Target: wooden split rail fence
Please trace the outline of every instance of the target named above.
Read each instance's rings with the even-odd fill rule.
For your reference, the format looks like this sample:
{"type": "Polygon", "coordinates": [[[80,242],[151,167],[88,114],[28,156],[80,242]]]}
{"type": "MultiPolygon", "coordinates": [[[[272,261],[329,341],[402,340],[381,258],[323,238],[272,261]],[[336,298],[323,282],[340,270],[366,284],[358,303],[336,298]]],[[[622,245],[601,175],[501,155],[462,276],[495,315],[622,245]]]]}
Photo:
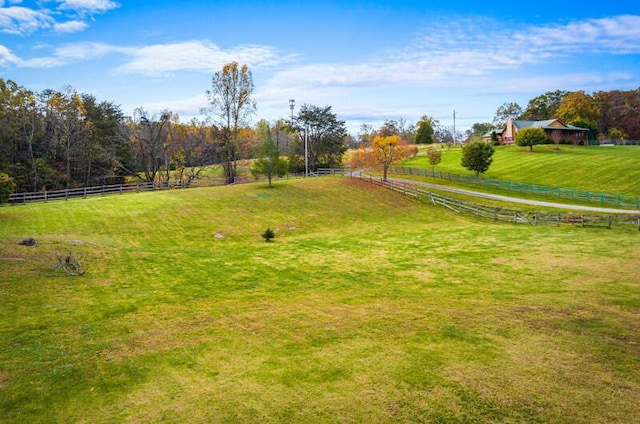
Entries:
{"type": "Polygon", "coordinates": [[[460,182],[515,192],[526,193],[556,198],[569,199],[573,201],[577,201],[629,208],[640,209],[640,201],[637,197],[626,195],[587,191],[532,184],[505,181],[478,177],[432,170],[424,168],[418,168],[399,166],[393,166],[390,171],[398,174],[430,177],[444,180],[460,182]]]}
{"type": "Polygon", "coordinates": [[[455,212],[468,214],[487,219],[518,224],[528,224],[533,226],[544,225],[557,225],[566,224],[579,225],[585,227],[597,227],[606,228],[619,227],[636,228],[640,231],[640,213],[636,215],[603,215],[574,213],[528,212],[518,211],[499,208],[493,208],[476,204],[429,191],[410,184],[391,181],[384,181],[380,178],[367,175],[354,176],[354,178],[358,178],[420,200],[427,201],[432,204],[444,207],[455,212]]]}
{"type": "Polygon", "coordinates": [[[161,190],[178,189],[216,185],[216,183],[206,180],[201,180],[189,182],[182,180],[170,180],[172,181],[146,182],[137,182],[122,184],[87,187],[57,190],[33,192],[17,193],[11,194],[7,203],[11,204],[15,204],[37,202],[43,202],[55,200],[64,200],[74,198],[113,194],[119,194],[137,192],[161,190]]]}

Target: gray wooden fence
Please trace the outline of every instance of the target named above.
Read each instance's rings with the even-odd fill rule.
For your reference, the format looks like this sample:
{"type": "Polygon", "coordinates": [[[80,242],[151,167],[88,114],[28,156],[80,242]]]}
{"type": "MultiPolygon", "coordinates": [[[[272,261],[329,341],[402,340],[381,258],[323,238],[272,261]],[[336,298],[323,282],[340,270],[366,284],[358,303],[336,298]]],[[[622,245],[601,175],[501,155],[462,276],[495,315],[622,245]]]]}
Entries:
{"type": "Polygon", "coordinates": [[[188,182],[184,180],[174,180],[170,181],[146,182],[137,182],[122,184],[98,186],[46,191],[17,193],[11,194],[7,203],[11,204],[15,204],[37,202],[44,202],[54,200],[64,200],[72,198],[96,196],[111,194],[118,194],[148,191],[176,189],[182,189],[192,187],[217,185],[222,183],[221,181],[207,180],[200,180],[188,182]]]}
{"type": "Polygon", "coordinates": [[[403,175],[412,175],[436,178],[451,181],[461,182],[504,190],[539,195],[547,197],[566,199],[577,201],[629,208],[640,209],[640,200],[636,197],[626,195],[587,191],[556,187],[499,180],[445,172],[421,168],[398,166],[393,166],[390,171],[403,175]]]}
{"type": "Polygon", "coordinates": [[[620,228],[636,228],[640,231],[640,213],[636,215],[618,215],[612,214],[606,215],[575,213],[533,212],[528,212],[497,208],[493,208],[454,198],[423,189],[415,185],[393,181],[384,181],[380,178],[367,175],[355,175],[351,176],[401,193],[405,195],[443,207],[458,213],[462,213],[496,221],[508,222],[515,224],[526,224],[534,226],[543,225],[554,225],[558,226],[564,224],[579,225],[583,227],[620,228]]]}

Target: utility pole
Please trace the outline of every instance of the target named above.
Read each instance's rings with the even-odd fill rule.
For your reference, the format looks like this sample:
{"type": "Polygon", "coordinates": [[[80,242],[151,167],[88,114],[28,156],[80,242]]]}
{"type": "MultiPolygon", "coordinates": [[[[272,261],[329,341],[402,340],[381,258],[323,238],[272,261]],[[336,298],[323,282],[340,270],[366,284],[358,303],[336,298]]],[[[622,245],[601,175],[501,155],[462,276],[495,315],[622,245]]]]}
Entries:
{"type": "Polygon", "coordinates": [[[454,146],[456,143],[456,113],[454,109],[453,112],[453,135],[452,133],[453,141],[454,146]]]}
{"type": "Polygon", "coordinates": [[[305,126],[304,140],[305,154],[305,177],[308,177],[309,173],[308,168],[309,168],[308,157],[308,126],[305,126]]]}
{"type": "Polygon", "coordinates": [[[289,102],[289,106],[291,113],[291,125],[293,128],[294,112],[295,105],[295,101],[294,99],[290,99],[289,102]]]}

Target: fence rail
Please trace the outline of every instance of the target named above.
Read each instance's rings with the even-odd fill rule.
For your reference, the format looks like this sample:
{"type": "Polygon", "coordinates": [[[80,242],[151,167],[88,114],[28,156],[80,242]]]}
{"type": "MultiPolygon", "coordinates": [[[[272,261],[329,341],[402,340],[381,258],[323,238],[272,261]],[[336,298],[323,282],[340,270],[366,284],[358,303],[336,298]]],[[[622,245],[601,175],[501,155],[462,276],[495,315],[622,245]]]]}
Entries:
{"type": "Polygon", "coordinates": [[[515,224],[526,224],[534,226],[543,225],[554,225],[559,226],[564,224],[579,225],[583,227],[600,227],[604,228],[621,227],[634,227],[640,230],[640,213],[636,215],[605,215],[572,213],[528,212],[497,208],[493,208],[453,198],[426,190],[414,185],[392,181],[384,181],[380,178],[369,175],[354,175],[351,177],[361,179],[401,193],[408,196],[426,201],[435,205],[441,206],[453,211],[496,221],[509,222],[515,224]]]}
{"type": "Polygon", "coordinates": [[[418,168],[398,166],[393,166],[392,171],[398,174],[405,175],[412,175],[436,178],[444,180],[468,183],[486,187],[531,194],[541,195],[547,197],[551,197],[604,205],[610,205],[629,208],[640,209],[640,198],[626,195],[593,192],[563,188],[498,180],[494,179],[480,178],[473,176],[457,174],[439,171],[434,171],[424,168],[418,168]]]}
{"type": "Polygon", "coordinates": [[[72,198],[85,197],[103,195],[162,190],[179,189],[217,185],[222,183],[211,180],[197,180],[193,181],[181,180],[169,180],[171,181],[151,182],[138,182],[122,184],[67,189],[35,192],[14,193],[9,196],[8,203],[15,204],[37,202],[44,202],[52,200],[64,200],[72,198]]]}

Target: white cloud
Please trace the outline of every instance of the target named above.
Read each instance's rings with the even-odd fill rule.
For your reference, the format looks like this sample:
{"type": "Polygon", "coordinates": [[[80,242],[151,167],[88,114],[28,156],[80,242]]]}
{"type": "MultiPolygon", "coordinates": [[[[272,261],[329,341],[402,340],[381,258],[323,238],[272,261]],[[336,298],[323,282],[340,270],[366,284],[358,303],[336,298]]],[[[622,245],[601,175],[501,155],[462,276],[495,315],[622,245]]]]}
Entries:
{"type": "MultiPolygon", "coordinates": [[[[118,3],[108,0],[60,0],[57,9],[42,7],[37,8],[33,7],[13,6],[5,7],[5,2],[0,0],[0,32],[18,35],[29,35],[39,30],[52,28],[58,32],[76,32],[84,30],[89,26],[86,20],[97,14],[105,13],[120,6],[118,3]]],[[[15,5],[23,2],[14,0],[8,3],[15,5]]]]}
{"type": "Polygon", "coordinates": [[[520,69],[525,66],[545,64],[551,61],[587,53],[610,54],[640,54],[640,16],[625,15],[606,19],[593,19],[561,25],[515,27],[492,21],[469,21],[463,20],[432,27],[428,36],[424,36],[413,46],[355,64],[313,64],[294,67],[275,75],[268,83],[276,89],[295,87],[299,90],[322,89],[328,86],[347,87],[365,85],[387,86],[400,84],[427,87],[474,85],[479,77],[493,74],[498,71],[520,69]]]}
{"type": "Polygon", "coordinates": [[[88,43],[78,43],[66,45],[56,48],[54,52],[54,56],[66,62],[75,62],[89,60],[102,57],[111,54],[129,54],[134,50],[130,48],[126,48],[100,43],[86,42],[88,43]]]}
{"type": "Polygon", "coordinates": [[[178,43],[152,45],[129,50],[131,60],[118,68],[117,72],[127,74],[138,74],[154,76],[163,76],[179,71],[200,71],[211,72],[220,68],[225,64],[234,61],[245,64],[250,67],[269,67],[291,59],[287,57],[281,57],[273,47],[256,45],[244,45],[232,49],[224,50],[212,43],[205,41],[192,40],[178,43]]]}
{"type": "Polygon", "coordinates": [[[53,25],[54,19],[45,11],[40,11],[18,6],[13,6],[9,7],[0,7],[0,32],[11,34],[29,34],[43,28],[48,28],[53,25]]]}
{"type": "Polygon", "coordinates": [[[54,26],[54,31],[62,33],[71,33],[80,32],[86,29],[88,26],[87,22],[74,20],[73,21],[69,21],[62,23],[56,23],[54,26]]]}
{"type": "Polygon", "coordinates": [[[19,58],[12,53],[9,49],[2,45],[0,45],[0,66],[5,66],[18,64],[21,62],[20,58],[19,58]]]}
{"type": "Polygon", "coordinates": [[[100,13],[104,13],[108,11],[119,7],[119,4],[113,1],[107,0],[63,0],[58,8],[58,9],[63,10],[72,10],[77,12],[93,14],[100,13]]]}
{"type": "Polygon", "coordinates": [[[267,68],[292,61],[292,56],[280,56],[276,49],[269,46],[245,45],[225,50],[210,42],[193,40],[178,43],[150,45],[141,47],[131,46],[118,46],[101,43],[78,43],[65,45],[54,49],[52,55],[23,60],[13,61],[20,66],[36,68],[49,68],[62,66],[74,63],[96,59],[109,55],[119,56],[124,64],[115,68],[114,72],[119,74],[164,77],[173,75],[173,73],[189,71],[200,72],[212,72],[221,68],[224,64],[234,61],[247,65],[251,68],[267,68]]]}

